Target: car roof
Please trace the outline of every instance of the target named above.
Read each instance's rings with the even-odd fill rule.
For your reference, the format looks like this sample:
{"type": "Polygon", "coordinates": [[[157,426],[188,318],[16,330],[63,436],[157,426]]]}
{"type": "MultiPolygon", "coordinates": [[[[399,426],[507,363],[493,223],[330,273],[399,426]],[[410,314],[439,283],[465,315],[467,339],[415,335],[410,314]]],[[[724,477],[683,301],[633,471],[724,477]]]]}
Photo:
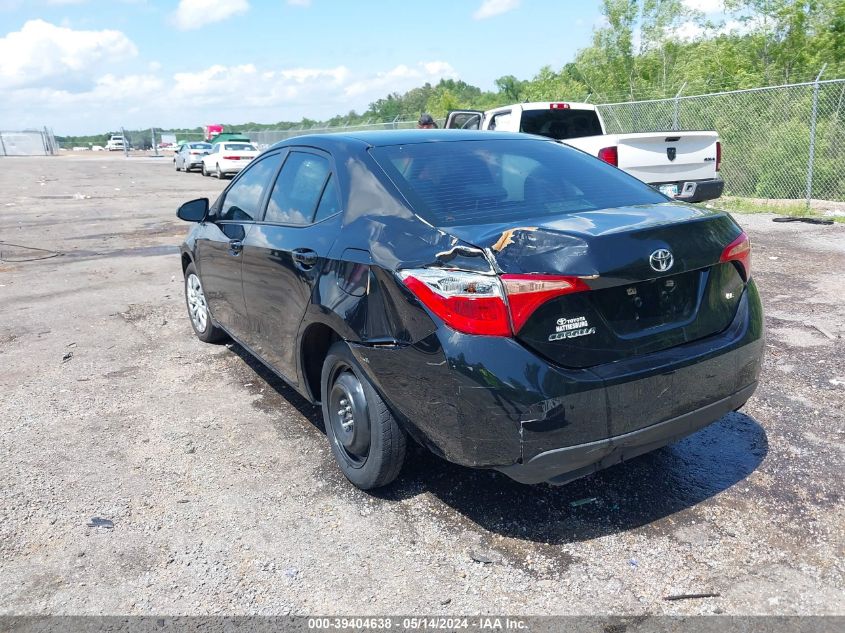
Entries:
{"type": "Polygon", "coordinates": [[[292,145],[310,145],[318,147],[358,144],[374,147],[414,144],[433,142],[442,142],[508,140],[529,140],[548,141],[549,139],[520,133],[498,132],[487,131],[442,129],[404,129],[396,130],[363,131],[325,134],[315,134],[292,137],[274,145],[273,147],[280,147],[292,145]]]}

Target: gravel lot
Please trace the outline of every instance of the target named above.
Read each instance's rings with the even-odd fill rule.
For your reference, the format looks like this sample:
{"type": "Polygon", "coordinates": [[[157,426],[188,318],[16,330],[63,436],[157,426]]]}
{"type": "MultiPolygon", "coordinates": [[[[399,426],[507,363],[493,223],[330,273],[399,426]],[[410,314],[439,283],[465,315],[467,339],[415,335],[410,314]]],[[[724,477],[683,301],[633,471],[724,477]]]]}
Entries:
{"type": "Polygon", "coordinates": [[[185,313],[177,245],[188,228],[174,217],[179,202],[218,193],[226,183],[175,171],[170,160],[96,155],[0,159],[0,252],[0,614],[230,614],[379,613],[845,614],[845,516],[842,493],[845,444],[845,225],[774,224],[768,215],[740,216],[754,243],[754,272],[767,307],[767,360],[761,387],[745,408],[677,444],[561,488],[521,486],[496,473],[455,467],[417,449],[396,484],[372,496],[353,489],[334,466],[317,411],[235,346],[211,346],[195,340],[185,313]],[[667,601],[668,594],[719,592],[715,598],[667,601]],[[10,261],[49,255],[7,243],[51,249],[63,255],[35,261],[10,261]]]}

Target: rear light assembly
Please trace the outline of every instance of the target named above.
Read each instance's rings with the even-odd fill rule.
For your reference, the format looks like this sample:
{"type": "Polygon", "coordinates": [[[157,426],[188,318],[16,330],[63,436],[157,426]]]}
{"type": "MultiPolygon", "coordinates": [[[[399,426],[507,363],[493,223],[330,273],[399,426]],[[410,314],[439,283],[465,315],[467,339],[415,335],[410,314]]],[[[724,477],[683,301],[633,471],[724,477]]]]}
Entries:
{"type": "Polygon", "coordinates": [[[400,271],[400,276],[408,289],[432,312],[452,328],[462,333],[496,336],[510,336],[519,332],[536,309],[552,298],[570,293],[589,290],[585,282],[577,277],[551,275],[509,274],[498,276],[465,271],[425,268],[400,271]]]}
{"type": "Polygon", "coordinates": [[[550,109],[555,110],[571,109],[570,108],[570,104],[568,103],[550,103],[550,109]]]}
{"type": "Polygon", "coordinates": [[[611,146],[600,149],[597,155],[599,159],[605,162],[614,166],[618,166],[618,150],[616,146],[611,146]]]}
{"type": "Polygon", "coordinates": [[[231,156],[223,156],[222,158],[225,160],[240,160],[241,157],[239,156],[233,156],[229,155],[231,156]]]}
{"type": "Polygon", "coordinates": [[[715,167],[716,173],[720,171],[721,164],[722,154],[721,142],[717,141],[716,144],[716,163],[715,167]]]}
{"type": "Polygon", "coordinates": [[[721,255],[720,259],[720,263],[735,261],[741,265],[745,280],[748,281],[751,276],[751,246],[750,239],[743,230],[736,239],[726,246],[721,255]]]}

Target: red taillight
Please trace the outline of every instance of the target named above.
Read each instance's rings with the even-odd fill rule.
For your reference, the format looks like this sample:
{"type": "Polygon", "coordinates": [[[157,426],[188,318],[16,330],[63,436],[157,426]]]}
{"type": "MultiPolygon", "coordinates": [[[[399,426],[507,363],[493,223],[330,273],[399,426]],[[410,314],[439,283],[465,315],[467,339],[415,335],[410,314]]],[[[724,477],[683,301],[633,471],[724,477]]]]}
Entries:
{"type": "Polygon", "coordinates": [[[735,261],[741,264],[744,273],[744,277],[746,281],[751,277],[751,244],[748,235],[743,231],[736,239],[726,246],[721,255],[720,262],[724,262],[735,261]]]}
{"type": "Polygon", "coordinates": [[[238,160],[242,157],[238,156],[223,156],[222,158],[226,160],[238,160]]]}
{"type": "Polygon", "coordinates": [[[416,269],[403,271],[401,275],[405,284],[424,305],[453,329],[464,333],[500,336],[510,336],[520,330],[536,309],[552,298],[571,293],[590,289],[580,278],[554,275],[537,275],[507,274],[500,277],[464,271],[453,271],[437,269],[416,269]]]}
{"type": "Polygon", "coordinates": [[[550,103],[550,109],[554,110],[569,109],[570,109],[570,104],[566,103],[550,103]]]}
{"type": "Polygon", "coordinates": [[[547,301],[555,297],[590,289],[581,278],[550,275],[522,275],[504,274],[502,279],[508,299],[514,334],[519,331],[534,311],[547,301]]]}
{"type": "Polygon", "coordinates": [[[616,146],[611,146],[600,149],[597,155],[599,159],[614,166],[618,166],[618,151],[616,146]]]}
{"type": "Polygon", "coordinates": [[[198,150],[193,150],[189,152],[191,153],[189,154],[194,155],[200,155],[202,152],[198,150]]]}
{"type": "Polygon", "coordinates": [[[718,140],[716,143],[716,164],[715,168],[718,173],[720,170],[722,154],[721,144],[718,140]]]}
{"type": "Polygon", "coordinates": [[[434,269],[421,269],[404,272],[404,283],[421,302],[449,326],[458,331],[470,334],[477,334],[497,336],[509,336],[511,332],[508,314],[498,279],[494,276],[486,276],[456,271],[438,271],[434,269]]]}

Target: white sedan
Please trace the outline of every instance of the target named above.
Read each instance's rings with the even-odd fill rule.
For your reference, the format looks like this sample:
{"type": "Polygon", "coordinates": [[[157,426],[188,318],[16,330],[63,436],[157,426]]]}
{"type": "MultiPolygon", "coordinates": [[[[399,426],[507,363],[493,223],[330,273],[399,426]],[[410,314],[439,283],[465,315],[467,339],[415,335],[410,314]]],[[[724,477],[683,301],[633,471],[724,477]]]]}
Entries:
{"type": "Polygon", "coordinates": [[[209,154],[202,159],[202,175],[207,176],[214,175],[218,178],[222,178],[227,175],[234,175],[248,165],[250,161],[260,153],[253,144],[242,142],[221,142],[213,145],[209,154]]]}

